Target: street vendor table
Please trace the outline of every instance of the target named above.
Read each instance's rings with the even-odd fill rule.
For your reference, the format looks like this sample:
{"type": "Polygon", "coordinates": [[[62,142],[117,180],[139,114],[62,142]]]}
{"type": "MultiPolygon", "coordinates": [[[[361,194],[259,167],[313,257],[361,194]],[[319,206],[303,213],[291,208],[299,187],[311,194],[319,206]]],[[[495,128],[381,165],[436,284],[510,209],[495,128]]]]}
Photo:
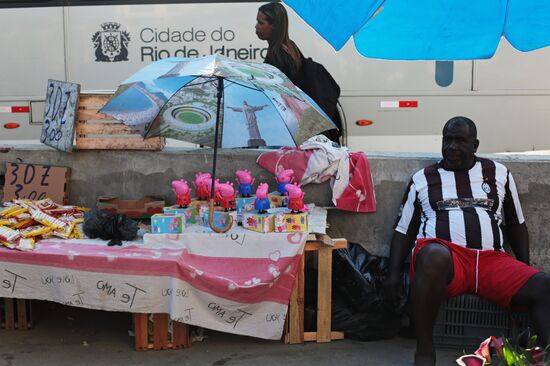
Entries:
{"type": "Polygon", "coordinates": [[[184,234],[145,234],[143,241],[127,242],[121,247],[108,247],[102,240],[65,240],[49,239],[40,241],[33,252],[22,252],[0,248],[0,297],[9,298],[49,300],[64,304],[101,310],[137,313],[166,313],[175,321],[221,331],[269,339],[281,339],[290,296],[307,237],[306,233],[258,233],[237,227],[225,234],[216,234],[206,228],[190,226],[184,234]]]}

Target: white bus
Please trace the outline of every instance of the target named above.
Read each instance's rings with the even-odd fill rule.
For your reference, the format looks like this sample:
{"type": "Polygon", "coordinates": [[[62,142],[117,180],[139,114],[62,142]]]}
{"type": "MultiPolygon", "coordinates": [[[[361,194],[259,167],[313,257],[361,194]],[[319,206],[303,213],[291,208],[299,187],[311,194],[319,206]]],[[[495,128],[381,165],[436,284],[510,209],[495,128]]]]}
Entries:
{"type": "MultiPolygon", "coordinates": [[[[234,58],[262,62],[268,45],[256,37],[254,30],[257,9],[263,2],[194,1],[86,0],[20,0],[0,2],[0,42],[2,49],[0,60],[0,140],[39,140],[42,121],[47,79],[64,80],[81,84],[81,91],[114,91],[118,84],[140,68],[153,61],[170,56],[193,57],[219,52],[234,58]]],[[[342,94],[340,101],[347,121],[344,142],[353,150],[404,151],[439,151],[442,123],[455,115],[465,115],[477,122],[482,141],[480,152],[518,151],[550,149],[550,73],[546,71],[550,60],[550,48],[522,54],[503,41],[495,56],[489,60],[446,62],[424,61],[393,61],[366,59],[356,52],[351,40],[338,54],[289,8],[291,37],[306,55],[324,64],[341,86],[342,94]]]]}

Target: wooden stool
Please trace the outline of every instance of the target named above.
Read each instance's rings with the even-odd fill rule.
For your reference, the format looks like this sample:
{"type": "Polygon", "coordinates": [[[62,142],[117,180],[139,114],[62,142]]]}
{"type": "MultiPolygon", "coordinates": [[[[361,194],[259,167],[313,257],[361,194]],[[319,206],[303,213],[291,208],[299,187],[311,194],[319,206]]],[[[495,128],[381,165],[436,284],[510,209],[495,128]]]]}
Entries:
{"type": "Polygon", "coordinates": [[[0,298],[4,305],[4,311],[0,315],[0,322],[1,328],[8,330],[20,329],[21,330],[27,330],[31,328],[33,319],[32,312],[32,307],[31,300],[8,298],[0,298]]]}
{"type": "Polygon", "coordinates": [[[302,256],[301,263],[290,299],[283,337],[284,344],[300,344],[306,341],[315,341],[319,343],[329,342],[333,340],[344,338],[344,332],[331,332],[332,278],[332,251],[336,249],[342,249],[347,248],[347,239],[332,239],[326,235],[318,235],[307,242],[302,256]],[[304,332],[304,270],[305,264],[304,260],[306,252],[311,252],[314,251],[318,253],[318,277],[317,300],[317,332],[304,332]]]}
{"type": "Polygon", "coordinates": [[[133,313],[135,340],[135,347],[137,351],[170,349],[189,348],[191,344],[188,325],[177,321],[172,321],[172,330],[171,337],[168,329],[169,319],[168,314],[153,314],[153,322],[151,331],[149,328],[149,318],[150,314],[133,313]]]}

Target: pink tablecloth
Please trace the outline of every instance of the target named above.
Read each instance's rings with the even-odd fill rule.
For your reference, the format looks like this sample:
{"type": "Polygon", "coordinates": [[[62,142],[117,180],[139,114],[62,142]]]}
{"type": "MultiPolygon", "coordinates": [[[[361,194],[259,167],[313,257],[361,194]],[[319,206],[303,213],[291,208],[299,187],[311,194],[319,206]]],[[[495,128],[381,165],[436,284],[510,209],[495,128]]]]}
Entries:
{"type": "Polygon", "coordinates": [[[112,311],[122,311],[138,313],[168,313],[172,319],[190,324],[221,331],[270,339],[280,339],[282,332],[291,290],[307,235],[279,233],[261,234],[236,227],[226,234],[216,234],[197,226],[180,235],[146,234],[143,241],[125,242],[123,247],[109,247],[101,240],[63,240],[51,239],[40,241],[33,252],[22,252],[0,248],[0,297],[8,297],[49,300],[70,305],[112,311]]]}

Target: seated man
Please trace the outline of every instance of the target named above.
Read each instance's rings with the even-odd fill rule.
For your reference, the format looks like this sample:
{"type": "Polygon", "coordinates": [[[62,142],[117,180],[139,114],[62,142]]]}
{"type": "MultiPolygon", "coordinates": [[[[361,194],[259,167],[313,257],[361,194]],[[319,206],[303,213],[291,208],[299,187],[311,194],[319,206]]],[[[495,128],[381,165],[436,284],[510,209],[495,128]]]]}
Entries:
{"type": "Polygon", "coordinates": [[[449,120],[443,128],[442,152],[443,158],[440,162],[427,167],[414,174],[406,191],[391,243],[390,262],[390,274],[384,285],[387,297],[395,299],[400,269],[415,241],[410,268],[413,319],[415,324],[417,341],[415,359],[415,365],[435,365],[435,350],[433,344],[433,329],[440,305],[445,297],[453,297],[467,293],[473,293],[504,307],[523,306],[529,309],[539,341],[544,345],[548,343],[550,332],[550,276],[529,266],[529,247],[527,230],[514,181],[510,172],[502,164],[475,156],[478,145],[476,125],[469,118],[456,117],[449,120]],[[503,235],[501,227],[503,217],[508,240],[517,260],[503,251],[503,235]]]}

